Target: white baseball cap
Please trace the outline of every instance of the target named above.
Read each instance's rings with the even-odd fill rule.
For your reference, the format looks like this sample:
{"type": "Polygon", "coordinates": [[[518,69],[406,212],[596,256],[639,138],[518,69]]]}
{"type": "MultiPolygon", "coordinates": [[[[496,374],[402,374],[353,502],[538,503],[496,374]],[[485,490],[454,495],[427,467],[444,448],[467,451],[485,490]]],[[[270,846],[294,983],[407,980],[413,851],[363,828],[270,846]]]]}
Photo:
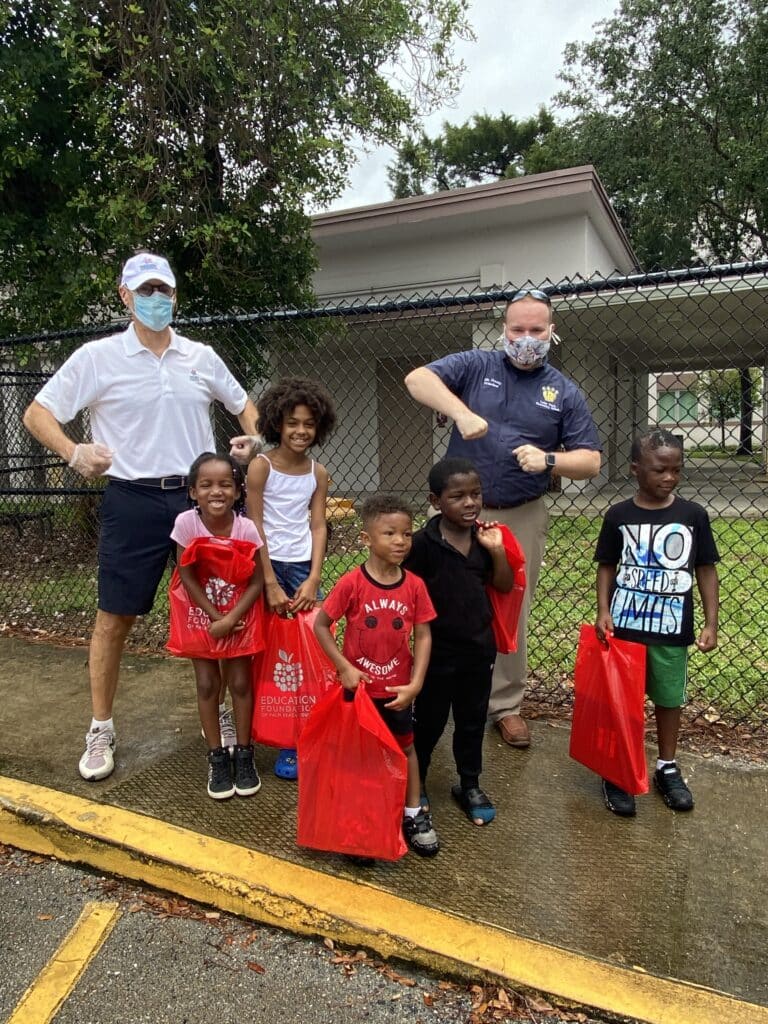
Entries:
{"type": "Polygon", "coordinates": [[[141,253],[128,259],[123,268],[120,283],[131,291],[135,290],[144,283],[151,280],[159,280],[173,288],[176,288],[176,279],[167,260],[163,257],[148,253],[141,253]]]}

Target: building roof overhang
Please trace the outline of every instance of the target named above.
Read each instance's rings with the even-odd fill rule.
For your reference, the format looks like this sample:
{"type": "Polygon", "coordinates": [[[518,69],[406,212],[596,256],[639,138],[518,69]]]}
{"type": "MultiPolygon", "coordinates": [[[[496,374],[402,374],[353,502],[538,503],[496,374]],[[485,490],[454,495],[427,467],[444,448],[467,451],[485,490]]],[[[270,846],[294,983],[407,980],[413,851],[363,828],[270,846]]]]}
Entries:
{"type": "Polygon", "coordinates": [[[638,267],[637,258],[611,204],[594,167],[587,165],[463,188],[315,215],[312,219],[312,234],[316,243],[327,253],[352,247],[367,248],[373,241],[405,244],[427,232],[436,241],[459,234],[466,230],[508,230],[528,224],[579,215],[589,218],[614,261],[615,268],[626,272],[638,267]]]}

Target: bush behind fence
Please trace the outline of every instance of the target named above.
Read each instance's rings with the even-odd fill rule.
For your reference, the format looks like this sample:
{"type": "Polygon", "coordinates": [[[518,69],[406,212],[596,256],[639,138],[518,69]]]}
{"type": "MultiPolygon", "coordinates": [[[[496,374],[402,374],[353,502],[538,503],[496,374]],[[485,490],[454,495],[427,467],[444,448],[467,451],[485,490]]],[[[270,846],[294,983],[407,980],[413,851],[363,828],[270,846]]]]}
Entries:
{"type": "MultiPolygon", "coordinates": [[[[534,283],[550,292],[560,344],[550,358],[585,391],[604,445],[601,477],[585,483],[555,480],[548,496],[552,527],[529,632],[530,694],[546,705],[569,705],[578,625],[595,618],[593,549],[604,509],[633,492],[628,463],[632,434],[658,424],[683,437],[687,464],[679,493],[708,507],[720,551],[721,607],[720,647],[709,656],[691,652],[689,692],[697,713],[733,723],[763,724],[768,706],[768,615],[764,609],[768,573],[766,381],[768,262],[602,279],[534,283]]],[[[362,557],[356,511],[363,495],[380,489],[407,494],[419,516],[427,513],[427,469],[444,452],[451,426],[411,400],[401,382],[411,368],[462,348],[497,347],[505,298],[517,288],[494,292],[430,295],[180,321],[179,332],[213,345],[255,397],[268,379],[291,373],[321,378],[336,399],[340,426],[316,457],[328,467],[332,479],[328,512],[331,527],[324,588],[362,557]]],[[[87,484],[28,436],[21,425],[22,412],[48,377],[77,345],[115,329],[105,325],[52,335],[5,339],[0,345],[0,538],[0,623],[56,640],[87,639],[95,606],[96,545],[101,486],[87,484]]],[[[129,641],[134,649],[162,650],[166,635],[167,604],[162,590],[152,613],[139,622],[129,641]]],[[[240,428],[218,409],[214,425],[221,448],[240,428]]],[[[76,441],[88,435],[87,414],[66,428],[76,441]]]]}

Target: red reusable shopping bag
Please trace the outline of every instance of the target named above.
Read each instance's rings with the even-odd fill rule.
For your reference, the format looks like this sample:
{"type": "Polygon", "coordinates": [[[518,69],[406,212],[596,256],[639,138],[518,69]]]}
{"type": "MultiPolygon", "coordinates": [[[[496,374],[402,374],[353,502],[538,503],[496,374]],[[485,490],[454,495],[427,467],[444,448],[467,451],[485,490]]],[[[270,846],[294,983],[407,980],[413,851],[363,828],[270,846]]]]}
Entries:
{"type": "MultiPolygon", "coordinates": [[[[214,638],[209,633],[210,618],[203,610],[192,603],[176,568],[172,575],[169,591],[170,629],[166,648],[177,656],[207,659],[222,659],[252,655],[264,648],[262,600],[257,600],[243,617],[244,629],[230,632],[226,637],[214,638]]],[[[199,537],[192,540],[182,554],[181,565],[191,565],[199,582],[212,604],[223,614],[234,607],[254,573],[256,546],[251,542],[229,538],[211,537],[199,537]]]]}
{"type": "Polygon", "coordinates": [[[607,645],[599,642],[593,625],[585,624],[581,628],[575,668],[575,697],[570,744],[570,756],[628,793],[641,794],[649,790],[644,740],[645,726],[644,712],[646,649],[644,645],[614,638],[608,639],[607,645]]]}
{"type": "Polygon", "coordinates": [[[518,623],[526,586],[525,556],[516,538],[510,529],[505,524],[499,524],[503,538],[505,554],[514,574],[513,588],[508,592],[501,592],[489,584],[486,589],[493,613],[492,625],[498,653],[505,654],[515,652],[517,648],[518,623]]]}
{"type": "Polygon", "coordinates": [[[385,860],[396,860],[408,851],[401,831],[406,791],[407,759],[377,711],[363,684],[358,687],[352,699],[346,699],[347,692],[339,685],[329,692],[313,711],[298,743],[298,805],[297,844],[317,849],[385,860]]]}
{"type": "Polygon", "coordinates": [[[268,614],[266,626],[266,648],[253,662],[254,704],[252,726],[252,737],[256,742],[285,749],[295,749],[300,734],[312,710],[329,688],[336,683],[336,668],[320,647],[313,630],[318,609],[312,609],[289,618],[272,613],[268,614]]]}

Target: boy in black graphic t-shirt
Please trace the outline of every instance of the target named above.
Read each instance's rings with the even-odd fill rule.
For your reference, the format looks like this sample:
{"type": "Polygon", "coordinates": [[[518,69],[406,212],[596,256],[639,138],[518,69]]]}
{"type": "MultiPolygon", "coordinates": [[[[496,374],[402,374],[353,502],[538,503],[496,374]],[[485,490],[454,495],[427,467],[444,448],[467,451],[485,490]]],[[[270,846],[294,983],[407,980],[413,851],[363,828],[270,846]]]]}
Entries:
{"type": "MultiPolygon", "coordinates": [[[[706,510],[699,505],[674,495],[684,461],[681,440],[665,430],[656,430],[633,441],[630,467],[639,487],[634,498],[612,506],[605,515],[596,548],[598,608],[595,630],[602,641],[609,635],[647,645],[646,692],[655,705],[659,754],[653,781],[669,807],[680,812],[693,809],[694,800],[674,760],[686,687],[688,647],[695,642],[700,652],[712,651],[717,645],[718,609],[718,580],[715,564],[719,558],[706,510]],[[694,636],[693,609],[694,576],[701,598],[705,622],[697,640],[694,636]]],[[[603,796],[610,811],[628,817],[635,814],[635,797],[603,779],[603,796]]]]}

